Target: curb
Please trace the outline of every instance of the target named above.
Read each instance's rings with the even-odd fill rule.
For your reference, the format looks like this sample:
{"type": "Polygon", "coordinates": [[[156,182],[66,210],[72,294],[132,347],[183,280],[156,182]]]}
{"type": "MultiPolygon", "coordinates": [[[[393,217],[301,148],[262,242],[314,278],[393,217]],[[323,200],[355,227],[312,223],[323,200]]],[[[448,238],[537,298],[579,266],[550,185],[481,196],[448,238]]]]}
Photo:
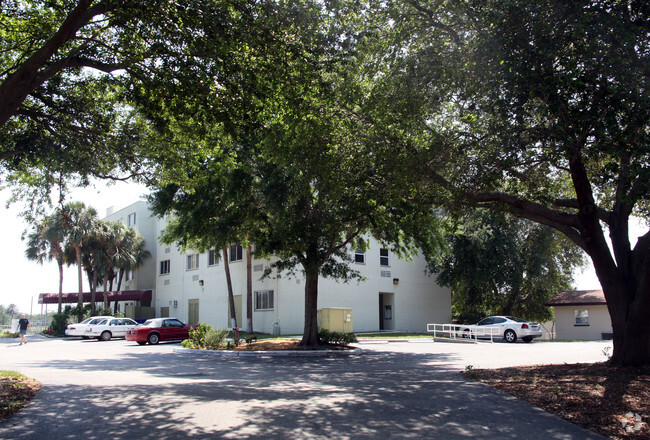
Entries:
{"type": "Polygon", "coordinates": [[[273,357],[327,357],[350,356],[357,356],[363,354],[363,350],[359,348],[351,350],[288,350],[268,351],[214,350],[203,350],[183,348],[174,348],[173,353],[209,355],[225,357],[262,357],[266,356],[273,357]]]}

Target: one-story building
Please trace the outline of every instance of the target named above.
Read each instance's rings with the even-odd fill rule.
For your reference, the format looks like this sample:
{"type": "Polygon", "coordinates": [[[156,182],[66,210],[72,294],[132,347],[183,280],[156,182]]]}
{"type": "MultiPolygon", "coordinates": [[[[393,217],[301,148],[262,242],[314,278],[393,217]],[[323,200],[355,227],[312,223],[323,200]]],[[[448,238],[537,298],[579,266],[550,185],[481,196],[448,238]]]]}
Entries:
{"type": "Polygon", "coordinates": [[[545,304],[554,308],[555,316],[555,339],[569,339],[592,340],[611,339],[612,331],[612,325],[603,290],[573,290],[559,293],[545,304]]]}

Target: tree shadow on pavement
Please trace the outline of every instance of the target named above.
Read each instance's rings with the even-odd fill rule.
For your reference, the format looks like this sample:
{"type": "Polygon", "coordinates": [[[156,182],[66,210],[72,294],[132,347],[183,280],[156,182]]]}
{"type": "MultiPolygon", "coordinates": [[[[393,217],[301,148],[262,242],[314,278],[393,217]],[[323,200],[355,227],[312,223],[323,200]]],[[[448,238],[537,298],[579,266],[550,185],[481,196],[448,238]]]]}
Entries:
{"type": "Polygon", "coordinates": [[[286,358],[254,357],[234,358],[134,351],[115,359],[53,360],[50,367],[65,370],[72,375],[82,371],[95,374],[123,372],[116,384],[89,387],[74,385],[46,387],[30,406],[0,426],[0,438],[40,439],[136,439],[221,438],[254,439],[283,438],[362,439],[391,438],[558,439],[599,438],[531,406],[482,384],[464,381],[450,358],[442,354],[370,353],[355,357],[309,358],[286,358]],[[147,383],[129,383],[128,374],[147,374],[147,383]]]}

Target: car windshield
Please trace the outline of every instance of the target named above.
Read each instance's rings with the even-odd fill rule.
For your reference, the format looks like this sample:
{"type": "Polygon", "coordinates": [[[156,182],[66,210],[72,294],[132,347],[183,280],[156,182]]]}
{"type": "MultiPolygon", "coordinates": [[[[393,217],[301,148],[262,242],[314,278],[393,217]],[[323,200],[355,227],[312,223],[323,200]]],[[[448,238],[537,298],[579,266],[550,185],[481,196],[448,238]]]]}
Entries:
{"type": "Polygon", "coordinates": [[[88,318],[84,319],[84,320],[80,322],[80,324],[84,324],[88,323],[93,319],[91,318],[88,318]]]}
{"type": "Polygon", "coordinates": [[[105,321],[105,318],[94,318],[96,319],[93,319],[87,324],[91,324],[95,325],[101,323],[103,321],[105,321]]]}
{"type": "Polygon", "coordinates": [[[155,322],[155,320],[147,320],[141,325],[144,327],[150,327],[154,326],[155,322]]]}

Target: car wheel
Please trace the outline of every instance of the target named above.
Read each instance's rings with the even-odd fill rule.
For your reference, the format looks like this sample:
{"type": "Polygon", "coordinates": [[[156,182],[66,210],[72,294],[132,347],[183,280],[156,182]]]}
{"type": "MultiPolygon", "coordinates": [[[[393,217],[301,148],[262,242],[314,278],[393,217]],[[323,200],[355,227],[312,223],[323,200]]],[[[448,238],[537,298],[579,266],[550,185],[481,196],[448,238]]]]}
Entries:
{"type": "Polygon", "coordinates": [[[148,336],[147,340],[149,344],[153,345],[158,344],[158,343],[160,340],[160,338],[158,334],[156,333],[152,333],[148,336]]]}
{"type": "Polygon", "coordinates": [[[512,343],[513,343],[517,340],[517,336],[515,332],[514,331],[509,329],[510,330],[506,330],[504,334],[504,338],[507,342],[512,343]]]}
{"type": "Polygon", "coordinates": [[[107,341],[111,339],[112,335],[110,331],[103,331],[99,339],[103,341],[107,341]]]}
{"type": "Polygon", "coordinates": [[[533,338],[531,337],[523,337],[522,339],[525,343],[529,343],[533,341],[533,338]]]}
{"type": "Polygon", "coordinates": [[[462,336],[464,339],[468,339],[472,336],[470,336],[470,331],[469,329],[465,329],[463,332],[462,336]]]}
{"type": "Polygon", "coordinates": [[[137,341],[137,344],[140,345],[144,345],[147,343],[144,341],[137,341]]]}

